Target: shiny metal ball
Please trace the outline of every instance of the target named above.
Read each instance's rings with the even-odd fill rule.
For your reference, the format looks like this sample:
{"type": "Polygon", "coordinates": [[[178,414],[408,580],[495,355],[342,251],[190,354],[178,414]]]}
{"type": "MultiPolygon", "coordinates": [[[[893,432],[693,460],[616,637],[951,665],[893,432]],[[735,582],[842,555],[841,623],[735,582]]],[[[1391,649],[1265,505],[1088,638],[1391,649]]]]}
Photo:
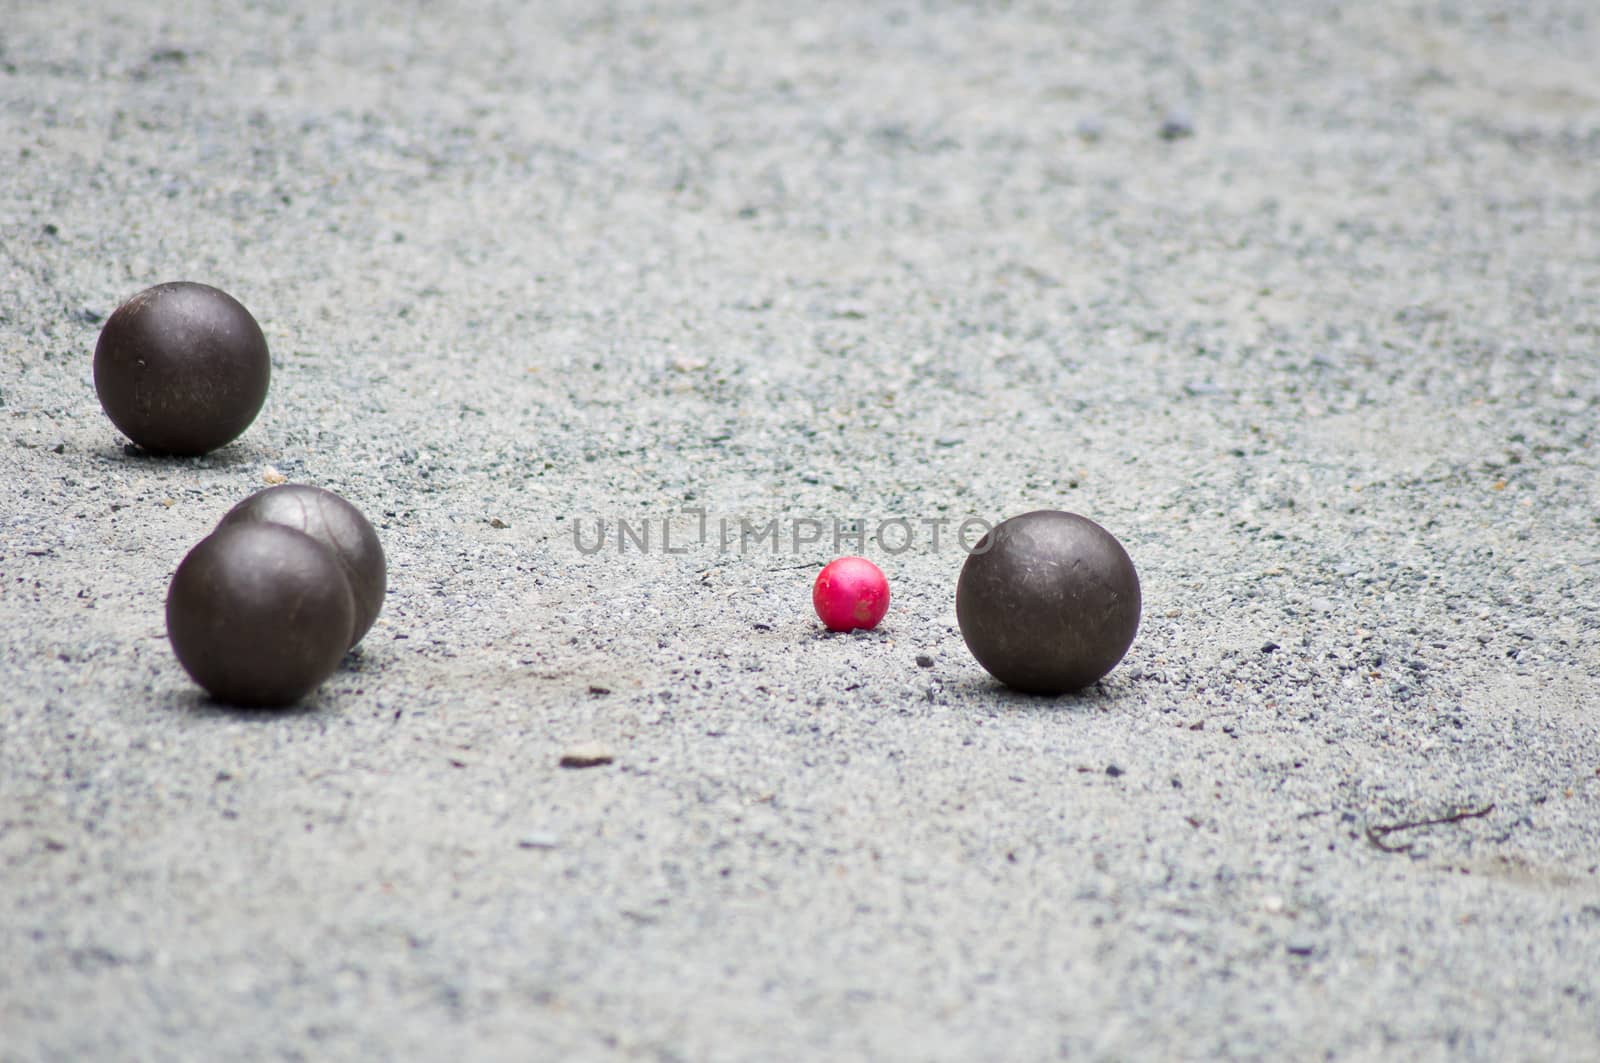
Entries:
{"type": "Polygon", "coordinates": [[[1000,681],[1023,692],[1057,694],[1086,687],[1110,672],[1130,648],[1139,624],[1141,605],[1140,583],[1131,558],[1113,535],[1088,518],[1068,512],[1044,510],[1026,513],[1001,522],[976,544],[962,569],[956,592],[957,619],[965,642],[979,663],[1000,681]]]}

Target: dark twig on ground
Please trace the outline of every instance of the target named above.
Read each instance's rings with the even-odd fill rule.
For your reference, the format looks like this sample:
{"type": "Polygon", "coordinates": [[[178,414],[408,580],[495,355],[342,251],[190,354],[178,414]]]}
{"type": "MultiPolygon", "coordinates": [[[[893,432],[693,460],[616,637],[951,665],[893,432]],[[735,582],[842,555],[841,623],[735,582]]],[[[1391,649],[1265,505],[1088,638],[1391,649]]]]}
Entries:
{"type": "Polygon", "coordinates": [[[1495,810],[1495,805],[1491,804],[1476,810],[1465,810],[1443,817],[1385,825],[1367,826],[1366,831],[1367,839],[1376,847],[1385,852],[1396,853],[1409,851],[1412,844],[1390,845],[1383,840],[1387,835],[1416,828],[1462,822],[1466,820],[1485,817],[1495,810]]]}

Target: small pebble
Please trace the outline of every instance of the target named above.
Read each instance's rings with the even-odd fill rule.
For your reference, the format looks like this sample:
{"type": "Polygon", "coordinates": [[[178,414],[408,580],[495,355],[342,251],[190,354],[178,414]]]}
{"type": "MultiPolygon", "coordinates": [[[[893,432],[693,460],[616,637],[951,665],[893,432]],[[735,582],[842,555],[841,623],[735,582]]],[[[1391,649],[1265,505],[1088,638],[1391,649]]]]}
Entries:
{"type": "Polygon", "coordinates": [[[915,659],[917,665],[922,668],[932,668],[934,664],[934,660],[931,656],[924,654],[918,654],[915,659]]]}
{"type": "Polygon", "coordinates": [[[1193,119],[1187,112],[1180,110],[1172,110],[1163,118],[1160,128],[1160,135],[1164,140],[1172,141],[1189,137],[1194,135],[1195,129],[1193,119]]]}
{"type": "Polygon", "coordinates": [[[586,768],[606,765],[613,762],[615,756],[608,747],[595,743],[591,743],[571,747],[562,753],[559,763],[562,768],[586,768]]]}
{"type": "Polygon", "coordinates": [[[263,482],[269,485],[277,485],[287,483],[287,477],[274,467],[268,466],[264,471],[262,475],[263,482]]]}
{"type": "Polygon", "coordinates": [[[1113,778],[1122,776],[1126,772],[1118,766],[1114,764],[1106,766],[1105,774],[1113,778]]]}
{"type": "Polygon", "coordinates": [[[559,847],[560,841],[556,835],[545,832],[531,832],[520,838],[517,843],[520,848],[527,849],[553,849],[559,847]]]}

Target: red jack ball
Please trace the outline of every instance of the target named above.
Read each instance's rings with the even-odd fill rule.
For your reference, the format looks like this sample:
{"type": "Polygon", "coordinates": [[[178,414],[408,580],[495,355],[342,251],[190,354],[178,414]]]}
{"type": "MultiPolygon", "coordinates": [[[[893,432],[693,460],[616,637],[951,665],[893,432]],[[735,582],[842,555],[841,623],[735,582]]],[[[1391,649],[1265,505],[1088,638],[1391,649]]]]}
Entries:
{"type": "Polygon", "coordinates": [[[889,584],[882,571],[874,563],[859,557],[844,557],[831,562],[819,573],[813,588],[813,602],[816,613],[830,631],[869,630],[877,626],[886,613],[890,602],[889,584]]]}

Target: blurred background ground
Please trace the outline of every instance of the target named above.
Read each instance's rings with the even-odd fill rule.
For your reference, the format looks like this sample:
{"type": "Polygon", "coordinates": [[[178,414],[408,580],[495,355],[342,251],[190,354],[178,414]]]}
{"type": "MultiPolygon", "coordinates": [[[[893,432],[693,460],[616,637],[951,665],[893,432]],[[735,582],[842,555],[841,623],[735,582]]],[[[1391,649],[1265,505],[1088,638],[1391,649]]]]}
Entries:
{"type": "Polygon", "coordinates": [[[1600,1054],[1600,675],[1595,437],[1600,408],[1600,19],[1588,3],[917,4],[255,3],[7,3],[0,27],[0,1059],[438,1057],[485,1059],[1585,1058],[1600,1054]],[[227,508],[276,474],[338,490],[374,518],[390,556],[390,596],[378,628],[302,710],[251,714],[210,704],[171,657],[161,609],[174,566],[227,508]],[[1046,507],[1083,511],[1122,538],[1142,572],[1146,617],[1129,658],[1095,690],[1053,700],[1006,693],[967,656],[954,623],[955,524],[1046,507]],[[95,401],[89,363],[100,322],[135,290],[176,278],[222,286],[255,312],[275,355],[269,404],[240,441],[201,460],[129,454],[95,401]],[[914,548],[859,547],[889,572],[895,604],[878,632],[828,637],[809,614],[809,579],[834,550],[833,520],[910,521],[914,548]],[[785,542],[719,551],[720,521],[779,522],[785,542]],[[563,750],[596,741],[616,754],[607,767],[560,769],[563,750]],[[704,510],[712,538],[662,550],[660,522],[691,532],[704,510]],[[650,551],[619,549],[615,521],[656,527],[650,551]],[[831,528],[822,544],[791,542],[801,520],[831,528]]]}

